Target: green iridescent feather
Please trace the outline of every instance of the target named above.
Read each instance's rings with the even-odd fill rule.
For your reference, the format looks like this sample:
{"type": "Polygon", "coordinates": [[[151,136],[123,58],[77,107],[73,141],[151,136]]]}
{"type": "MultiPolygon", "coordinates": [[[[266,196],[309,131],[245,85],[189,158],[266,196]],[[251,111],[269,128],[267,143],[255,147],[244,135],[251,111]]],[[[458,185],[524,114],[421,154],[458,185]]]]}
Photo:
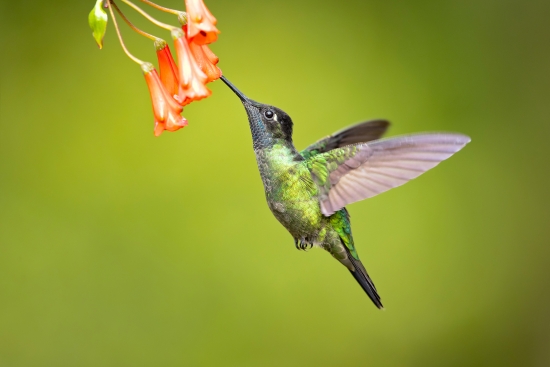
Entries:
{"type": "Polygon", "coordinates": [[[338,169],[344,164],[353,160],[353,159],[361,149],[354,145],[341,148],[334,149],[325,153],[315,155],[306,160],[306,164],[311,173],[312,178],[319,188],[320,194],[320,198],[323,199],[328,193],[331,187],[330,174],[338,169]]]}

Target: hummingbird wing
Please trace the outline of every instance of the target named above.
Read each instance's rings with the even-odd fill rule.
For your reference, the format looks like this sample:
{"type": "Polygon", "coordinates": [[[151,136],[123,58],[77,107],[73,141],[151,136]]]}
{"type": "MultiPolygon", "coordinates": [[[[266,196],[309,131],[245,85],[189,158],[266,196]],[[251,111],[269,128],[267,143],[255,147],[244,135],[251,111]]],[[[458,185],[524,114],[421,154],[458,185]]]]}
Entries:
{"type": "Polygon", "coordinates": [[[446,133],[424,133],[390,138],[334,149],[328,152],[316,155],[307,160],[306,163],[319,190],[319,199],[322,213],[328,217],[348,204],[372,197],[393,188],[401,185],[429,170],[461,149],[469,142],[470,138],[462,134],[446,133]]]}
{"type": "Polygon", "coordinates": [[[359,123],[341,130],[331,135],[321,139],[304,149],[300,153],[303,157],[307,159],[315,155],[327,152],[333,149],[353,144],[363,143],[378,139],[385,133],[390,124],[387,120],[372,120],[359,123]]]}

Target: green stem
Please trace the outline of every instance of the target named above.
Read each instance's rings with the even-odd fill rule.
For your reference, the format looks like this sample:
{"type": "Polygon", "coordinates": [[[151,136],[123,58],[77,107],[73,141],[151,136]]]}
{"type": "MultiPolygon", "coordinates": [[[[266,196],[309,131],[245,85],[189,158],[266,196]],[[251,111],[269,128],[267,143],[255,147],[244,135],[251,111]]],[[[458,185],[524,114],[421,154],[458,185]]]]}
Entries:
{"type": "Polygon", "coordinates": [[[152,17],[139,7],[130,1],[128,0],[120,0],[125,3],[141,14],[143,16],[157,26],[165,29],[171,31],[176,27],[163,23],[157,20],[152,17]]]}
{"type": "Polygon", "coordinates": [[[109,1],[108,6],[113,22],[115,28],[121,45],[124,51],[131,60],[141,65],[145,62],[141,60],[132,55],[128,50],[125,45],[120,32],[114,13],[112,9],[113,8],[112,4],[113,5],[111,1],[109,1]]]}
{"type": "Polygon", "coordinates": [[[138,28],[129,21],[129,20],[122,12],[115,3],[114,0],[110,0],[111,4],[121,17],[127,24],[130,28],[139,34],[148,38],[154,41],[156,41],[158,38],[138,28]]]}
{"type": "Polygon", "coordinates": [[[169,13],[176,15],[179,15],[180,11],[173,9],[164,7],[147,0],[140,0],[144,3],[161,11],[169,13]]]}

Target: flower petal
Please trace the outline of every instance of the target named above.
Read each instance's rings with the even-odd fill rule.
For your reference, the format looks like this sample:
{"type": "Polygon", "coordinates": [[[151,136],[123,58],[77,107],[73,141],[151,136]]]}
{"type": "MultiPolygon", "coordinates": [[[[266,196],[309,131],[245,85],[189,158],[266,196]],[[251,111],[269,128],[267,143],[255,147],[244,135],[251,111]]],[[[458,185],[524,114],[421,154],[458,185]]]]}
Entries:
{"type": "Polygon", "coordinates": [[[207,76],[206,83],[211,82],[219,78],[222,74],[221,70],[213,63],[210,60],[205,53],[204,49],[208,49],[208,45],[198,45],[192,41],[189,45],[191,53],[192,53],[197,63],[200,68],[207,76]]]}
{"type": "Polygon", "coordinates": [[[216,19],[204,4],[203,0],[185,0],[188,24],[188,38],[199,45],[212,43],[217,40],[217,36],[220,32],[216,27],[217,20],[216,19]]]}
{"type": "Polygon", "coordinates": [[[219,57],[218,57],[212,52],[208,46],[209,45],[203,45],[202,47],[205,54],[212,64],[216,65],[219,61],[219,57]]]}
{"type": "Polygon", "coordinates": [[[143,63],[142,67],[147,85],[148,86],[152,102],[155,121],[155,127],[154,132],[156,136],[159,136],[164,130],[175,131],[188,125],[187,120],[180,115],[183,109],[169,94],[163,85],[157,73],[152,64],[148,63],[143,63]]]}
{"type": "Polygon", "coordinates": [[[171,32],[174,38],[176,53],[177,53],[179,74],[179,87],[177,99],[181,105],[185,105],[189,103],[209,96],[212,93],[206,88],[205,84],[208,78],[206,74],[201,69],[197,63],[190,50],[188,42],[183,32],[178,29],[171,32]]]}
{"type": "Polygon", "coordinates": [[[177,95],[179,83],[178,78],[178,69],[173,58],[168,45],[164,41],[159,39],[160,40],[155,41],[155,46],[157,51],[157,55],[159,67],[160,79],[162,83],[170,95],[173,96],[177,95]]]}

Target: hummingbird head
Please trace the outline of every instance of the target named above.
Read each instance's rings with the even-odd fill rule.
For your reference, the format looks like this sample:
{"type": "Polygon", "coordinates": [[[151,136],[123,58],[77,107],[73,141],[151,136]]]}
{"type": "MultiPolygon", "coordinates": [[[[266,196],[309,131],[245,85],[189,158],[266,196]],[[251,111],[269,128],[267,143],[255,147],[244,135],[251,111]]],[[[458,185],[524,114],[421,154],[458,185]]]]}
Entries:
{"type": "Polygon", "coordinates": [[[276,107],[254,101],[248,98],[223,76],[220,78],[241,100],[246,110],[253,139],[254,149],[266,148],[281,140],[285,141],[292,144],[292,139],[293,123],[289,115],[280,109],[276,107]]]}

